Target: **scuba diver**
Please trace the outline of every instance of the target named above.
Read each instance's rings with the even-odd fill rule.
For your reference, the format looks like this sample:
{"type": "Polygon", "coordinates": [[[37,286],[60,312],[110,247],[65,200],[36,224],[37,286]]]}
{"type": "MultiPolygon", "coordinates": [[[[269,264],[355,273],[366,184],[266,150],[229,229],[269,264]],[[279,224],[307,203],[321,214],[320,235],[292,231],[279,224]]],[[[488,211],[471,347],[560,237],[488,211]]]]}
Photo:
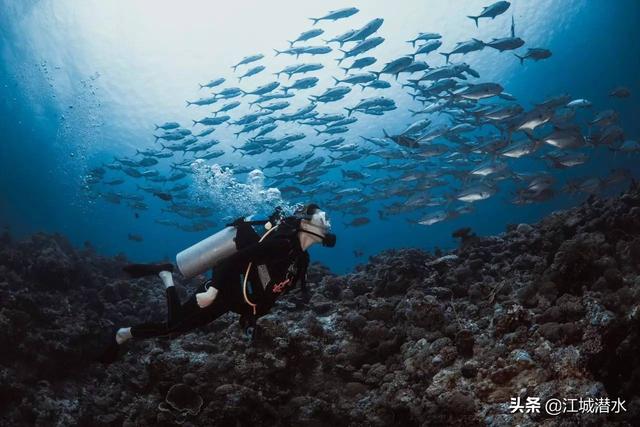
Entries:
{"type": "Polygon", "coordinates": [[[317,242],[329,248],[335,246],[336,236],[330,232],[330,223],[325,212],[315,204],[310,204],[297,210],[292,216],[284,217],[279,207],[267,221],[247,221],[240,217],[226,228],[178,254],[176,258],[178,269],[188,279],[213,267],[212,279],[204,282],[199,292],[189,298],[185,303],[181,303],[173,282],[173,264],[132,264],[124,267],[124,271],[135,278],[158,274],[166,289],[168,316],[166,323],[144,323],[114,330],[109,338],[109,342],[100,359],[104,364],[115,361],[124,343],[131,339],[142,339],[168,335],[180,335],[207,324],[230,311],[241,314],[240,323],[246,333],[255,338],[257,318],[268,313],[278,297],[288,292],[299,284],[304,296],[308,296],[305,288],[307,267],[309,263],[308,248],[317,242]],[[260,239],[252,225],[264,225],[267,231],[260,239]]]}

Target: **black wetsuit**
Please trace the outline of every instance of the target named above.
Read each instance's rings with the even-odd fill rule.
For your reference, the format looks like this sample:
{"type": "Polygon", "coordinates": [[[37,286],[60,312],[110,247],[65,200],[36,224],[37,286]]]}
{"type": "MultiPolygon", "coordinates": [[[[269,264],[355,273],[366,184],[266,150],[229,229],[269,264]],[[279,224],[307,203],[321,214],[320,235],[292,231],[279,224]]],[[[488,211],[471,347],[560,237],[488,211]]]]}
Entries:
{"type": "Polygon", "coordinates": [[[241,226],[238,230],[238,237],[243,236],[245,242],[242,249],[215,268],[212,280],[205,282],[200,292],[205,292],[208,286],[212,286],[219,291],[211,305],[204,308],[198,306],[195,295],[192,296],[182,305],[174,286],[166,289],[168,309],[168,318],[166,323],[147,323],[131,326],[131,333],[134,338],[147,338],[171,334],[181,334],[207,324],[222,315],[230,311],[243,315],[250,319],[254,319],[267,313],[280,295],[286,293],[299,284],[304,288],[309,258],[308,253],[302,250],[296,233],[281,234],[270,237],[261,243],[257,243],[257,234],[241,226]],[[247,289],[248,299],[257,306],[257,313],[253,316],[253,308],[244,300],[241,276],[245,274],[249,261],[253,264],[250,271],[247,289]],[[263,275],[262,280],[257,270],[260,265],[265,266],[270,280],[265,280],[264,267],[261,268],[263,275]]]}

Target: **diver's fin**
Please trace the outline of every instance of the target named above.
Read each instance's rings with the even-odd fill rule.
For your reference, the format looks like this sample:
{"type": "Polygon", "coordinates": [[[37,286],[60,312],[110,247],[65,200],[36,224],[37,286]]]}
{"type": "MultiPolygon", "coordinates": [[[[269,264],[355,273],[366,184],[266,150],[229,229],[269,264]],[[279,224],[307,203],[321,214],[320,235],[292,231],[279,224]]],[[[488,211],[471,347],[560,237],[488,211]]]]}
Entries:
{"type": "Polygon", "coordinates": [[[163,263],[161,264],[132,264],[126,265],[123,269],[130,277],[134,278],[138,278],[148,276],[156,275],[162,271],[168,271],[173,272],[174,268],[173,264],[169,263],[163,263]]]}

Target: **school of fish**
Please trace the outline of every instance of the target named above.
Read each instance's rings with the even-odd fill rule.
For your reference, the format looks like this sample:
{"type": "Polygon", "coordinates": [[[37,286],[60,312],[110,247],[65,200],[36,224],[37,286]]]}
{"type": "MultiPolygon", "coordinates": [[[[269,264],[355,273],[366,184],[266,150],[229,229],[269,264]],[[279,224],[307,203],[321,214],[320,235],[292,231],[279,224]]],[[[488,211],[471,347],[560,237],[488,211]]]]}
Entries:
{"type": "MultiPolygon", "coordinates": [[[[341,212],[345,225],[357,227],[395,215],[406,215],[408,222],[428,226],[474,212],[474,204],[495,196],[503,179],[518,184],[509,201],[518,205],[543,202],[562,194],[593,194],[632,177],[629,170],[615,169],[606,176],[569,181],[559,188],[551,169],[567,169],[587,163],[595,150],[602,148],[635,156],[640,150],[638,141],[626,139],[615,110],[594,111],[591,101],[562,94],[540,101],[531,108],[524,108],[500,83],[485,81],[464,59],[466,54],[489,48],[504,52],[520,63],[550,59],[552,52],[542,47],[524,47],[525,41],[516,35],[514,18],[507,37],[483,41],[473,37],[444,52],[441,34],[423,31],[405,43],[407,53],[385,64],[379,63],[373,52],[386,39],[378,34],[385,21],[380,17],[361,26],[330,37],[321,27],[324,23],[348,19],[360,11],[353,7],[333,11],[311,20],[310,27],[271,54],[291,56],[292,64],[281,69],[268,69],[265,52],[245,56],[231,67],[239,86],[231,85],[231,76],[215,78],[199,85],[202,97],[185,101],[198,117],[188,124],[171,121],[155,125],[152,145],[126,157],[117,155],[112,162],[92,169],[86,176],[87,186],[106,202],[128,205],[135,213],[149,209],[146,198],[156,198],[167,204],[155,222],[189,232],[211,230],[219,224],[216,207],[192,195],[194,163],[219,164],[239,177],[259,168],[264,174],[269,187],[277,188],[283,199],[296,202],[314,201],[332,212],[341,212]],[[376,118],[397,109],[396,100],[384,93],[392,87],[401,87],[413,101],[412,120],[399,134],[376,126],[376,118]],[[324,82],[313,74],[326,66],[302,59],[318,55],[333,55],[337,65],[331,81],[324,82]],[[517,171],[519,158],[543,159],[547,166],[538,172],[517,171]],[[214,137],[217,129],[222,125],[231,127],[236,139],[229,148],[214,137]],[[251,85],[252,76],[273,73],[272,82],[259,86],[251,85]],[[368,121],[372,134],[358,134],[351,129],[354,123],[368,121]],[[354,90],[363,94],[359,102],[346,105],[339,102],[354,90]],[[137,193],[118,191],[118,186],[135,179],[137,193]],[[241,154],[242,163],[224,161],[229,153],[241,154]],[[293,108],[294,101],[304,101],[301,107],[293,108]],[[441,58],[442,65],[428,65],[441,58]]],[[[468,17],[479,27],[508,11],[511,3],[501,0],[468,17]]],[[[620,99],[632,96],[626,87],[613,88],[609,96],[620,99]]],[[[129,233],[129,239],[142,242],[143,236],[129,233]]]]}

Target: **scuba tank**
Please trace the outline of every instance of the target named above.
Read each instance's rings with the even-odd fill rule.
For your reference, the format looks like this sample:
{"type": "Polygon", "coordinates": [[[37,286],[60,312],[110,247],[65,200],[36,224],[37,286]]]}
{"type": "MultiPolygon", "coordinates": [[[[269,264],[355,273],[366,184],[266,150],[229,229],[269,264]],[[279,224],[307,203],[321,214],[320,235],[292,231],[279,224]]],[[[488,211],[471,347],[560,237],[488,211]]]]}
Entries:
{"type": "Polygon", "coordinates": [[[234,226],[227,226],[227,227],[203,240],[180,252],[176,256],[176,263],[180,271],[185,278],[191,278],[211,268],[223,260],[236,253],[238,250],[235,239],[237,234],[237,228],[234,226]]]}
{"type": "Polygon", "coordinates": [[[252,225],[262,225],[271,230],[271,226],[279,223],[283,215],[281,207],[277,207],[268,220],[250,221],[240,218],[229,224],[225,228],[203,240],[180,252],[176,256],[176,263],[182,275],[188,279],[203,273],[247,246],[257,242],[261,238],[253,229],[252,225]]]}

